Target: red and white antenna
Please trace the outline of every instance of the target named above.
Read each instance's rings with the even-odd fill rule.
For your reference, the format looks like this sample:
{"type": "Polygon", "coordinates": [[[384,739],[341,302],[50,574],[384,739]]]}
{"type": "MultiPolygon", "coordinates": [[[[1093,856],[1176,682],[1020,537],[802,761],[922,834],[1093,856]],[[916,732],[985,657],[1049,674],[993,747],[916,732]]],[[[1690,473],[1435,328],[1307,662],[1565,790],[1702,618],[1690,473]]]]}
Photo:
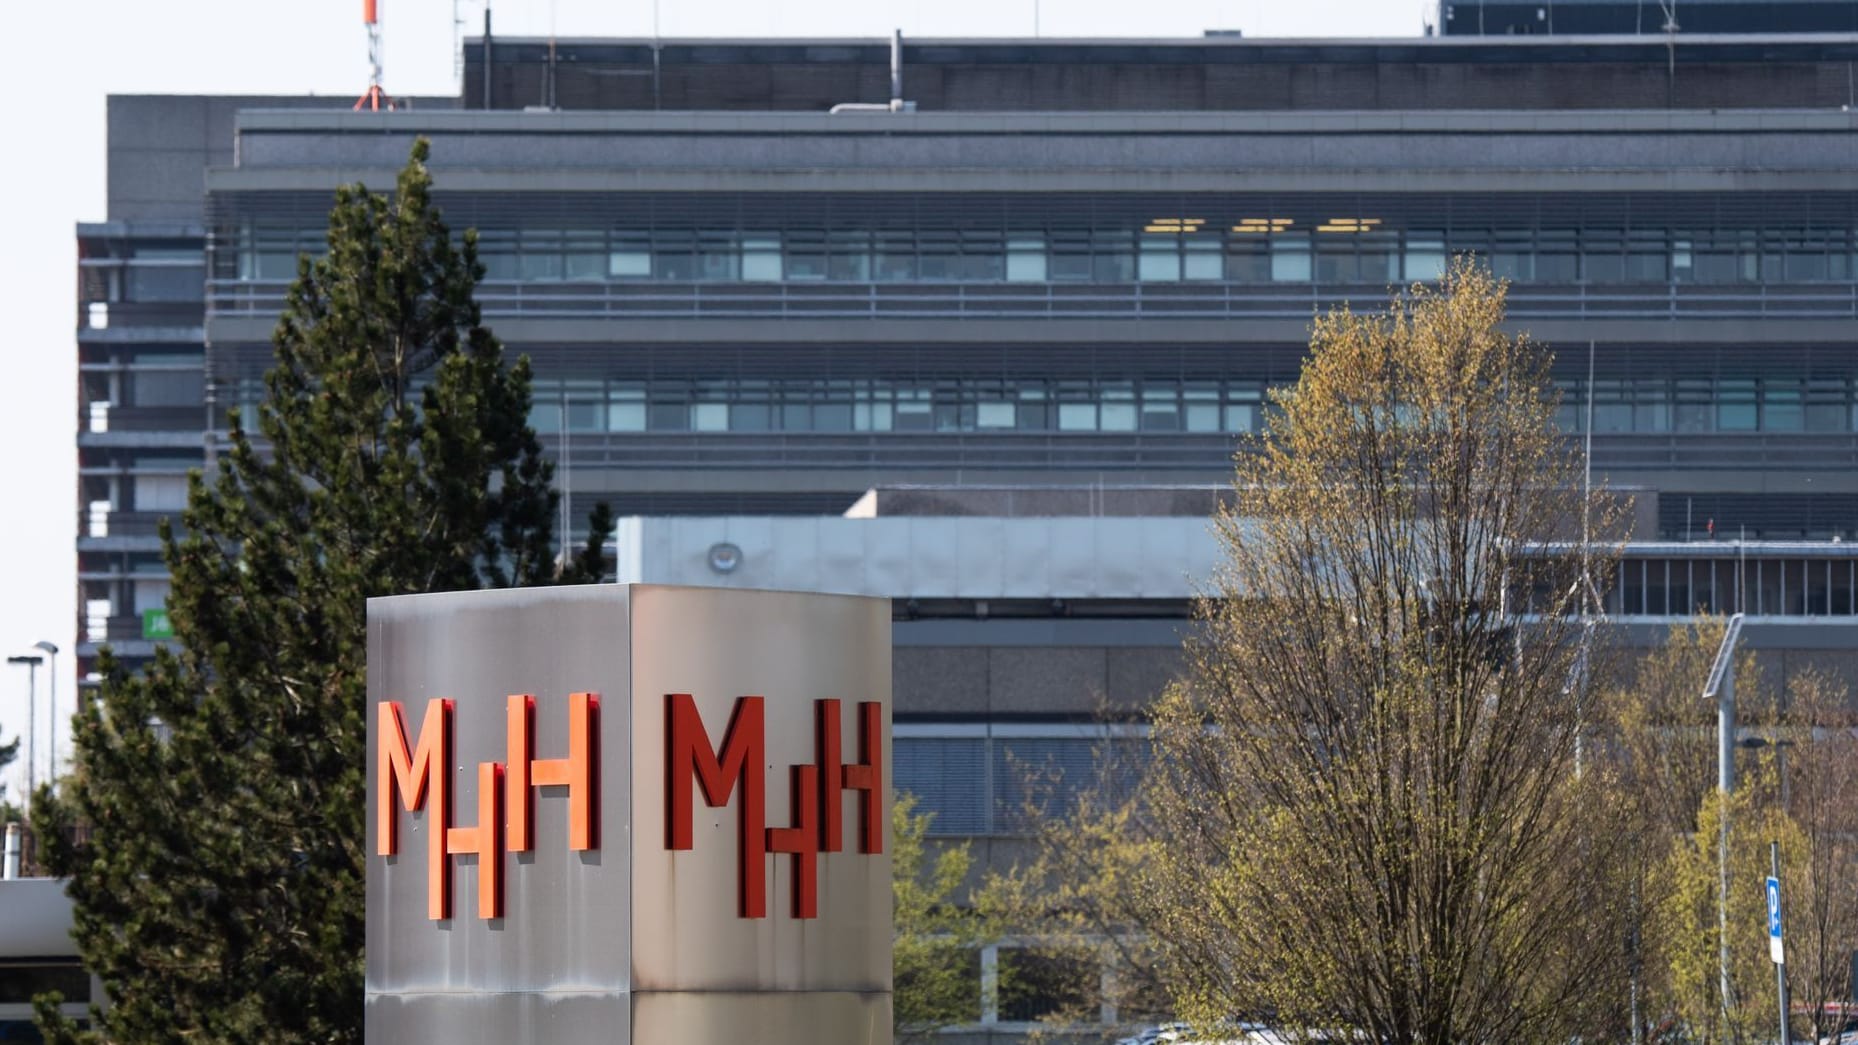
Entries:
{"type": "Polygon", "coordinates": [[[368,49],[370,68],[370,79],[368,89],[356,102],[352,109],[359,111],[365,108],[371,111],[394,110],[394,104],[382,87],[383,71],[382,43],[379,19],[379,0],[362,0],[364,20],[368,35],[368,49]]]}

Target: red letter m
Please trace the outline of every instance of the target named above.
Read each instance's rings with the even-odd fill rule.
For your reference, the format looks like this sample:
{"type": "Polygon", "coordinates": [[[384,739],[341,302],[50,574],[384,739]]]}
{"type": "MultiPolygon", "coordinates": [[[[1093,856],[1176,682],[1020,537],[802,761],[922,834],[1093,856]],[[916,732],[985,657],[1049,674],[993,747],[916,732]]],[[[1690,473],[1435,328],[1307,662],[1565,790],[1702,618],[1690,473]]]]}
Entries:
{"type": "Polygon", "coordinates": [[[667,696],[667,849],[693,850],[693,779],[700,784],[706,803],[714,808],[724,806],[739,782],[742,796],[738,808],[738,897],[740,917],[757,918],[766,916],[765,848],[764,701],[759,695],[739,698],[719,752],[711,744],[691,694],[671,694],[667,696]]]}

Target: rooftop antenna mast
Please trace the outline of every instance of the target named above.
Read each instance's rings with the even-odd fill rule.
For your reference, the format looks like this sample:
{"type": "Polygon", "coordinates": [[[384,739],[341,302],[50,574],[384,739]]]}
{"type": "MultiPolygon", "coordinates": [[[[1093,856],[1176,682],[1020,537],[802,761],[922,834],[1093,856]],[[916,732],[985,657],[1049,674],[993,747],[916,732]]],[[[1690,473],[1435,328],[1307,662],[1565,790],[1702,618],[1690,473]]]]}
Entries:
{"type": "Polygon", "coordinates": [[[363,0],[364,23],[368,34],[368,51],[370,67],[370,79],[368,88],[353,106],[353,110],[379,111],[383,109],[391,111],[396,108],[382,86],[383,72],[382,41],[379,20],[379,0],[363,0]]]}

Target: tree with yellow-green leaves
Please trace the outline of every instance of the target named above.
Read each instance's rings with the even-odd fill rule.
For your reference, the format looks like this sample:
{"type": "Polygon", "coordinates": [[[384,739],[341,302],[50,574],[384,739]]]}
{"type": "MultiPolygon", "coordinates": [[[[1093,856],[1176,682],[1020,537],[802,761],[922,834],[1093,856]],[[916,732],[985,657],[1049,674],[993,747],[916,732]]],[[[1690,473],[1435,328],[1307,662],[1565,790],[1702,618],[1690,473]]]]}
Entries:
{"type": "Polygon", "coordinates": [[[1226,560],[1202,606],[1205,630],[1188,645],[1189,674],[1154,710],[1155,766],[1141,797],[1155,843],[1141,886],[1168,983],[1182,1014],[1201,1023],[1234,1017],[1270,1020],[1292,1038],[1339,1031],[1386,1043],[1562,1041],[1616,1027],[1624,1007],[1625,814],[1598,759],[1578,767],[1580,741],[1595,725],[1580,695],[1586,580],[1603,589],[1624,528],[1615,499],[1584,492],[1578,463],[1556,431],[1547,351],[1503,329],[1505,287],[1463,259],[1436,286],[1416,286],[1380,314],[1338,311],[1318,319],[1300,381],[1273,396],[1277,411],[1259,442],[1238,457],[1235,506],[1215,521],[1226,560]]]}
{"type": "Polygon", "coordinates": [[[904,793],[893,805],[891,824],[891,856],[893,872],[893,1030],[899,1042],[931,1040],[946,1026],[978,1021],[980,993],[978,954],[989,933],[986,914],[964,903],[962,893],[972,860],[966,843],[934,850],[927,838],[934,814],[916,812],[916,797],[904,793]]]}
{"type": "Polygon", "coordinates": [[[1641,942],[1641,1007],[1649,1024],[1670,1023],[1698,1043],[1767,1042],[1777,1035],[1778,1011],[1766,939],[1763,882],[1769,871],[1769,842],[1780,842],[1788,976],[1797,1037],[1828,1038],[1842,1021],[1833,1005],[1851,997],[1851,953],[1858,944],[1858,727],[1843,692],[1823,676],[1799,674],[1780,690],[1764,682],[1756,654],[1744,652],[1737,660],[1738,721],[1746,738],[1759,738],[1761,747],[1737,750],[1737,791],[1726,801],[1716,792],[1717,744],[1713,703],[1700,698],[1701,683],[1723,634],[1724,620],[1708,615],[1672,630],[1664,645],[1650,652],[1608,702],[1616,725],[1622,794],[1633,801],[1641,844],[1636,938],[1641,942]],[[1730,989],[1726,1000],[1721,985],[1722,817],[1728,813],[1727,910],[1730,989]]]}

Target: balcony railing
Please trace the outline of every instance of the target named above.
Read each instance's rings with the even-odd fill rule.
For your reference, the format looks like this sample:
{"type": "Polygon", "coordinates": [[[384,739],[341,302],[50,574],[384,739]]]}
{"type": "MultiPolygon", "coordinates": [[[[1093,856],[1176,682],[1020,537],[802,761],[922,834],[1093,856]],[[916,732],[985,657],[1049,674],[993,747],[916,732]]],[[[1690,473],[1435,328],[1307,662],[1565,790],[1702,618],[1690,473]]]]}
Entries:
{"type": "MultiPolygon", "coordinates": [[[[185,302],[91,302],[79,308],[79,330],[84,331],[146,327],[162,328],[195,327],[202,323],[205,310],[204,301],[185,302]]],[[[287,284],[280,284],[278,294],[280,302],[287,284]]]]}
{"type": "MultiPolygon", "coordinates": [[[[756,467],[925,469],[1078,468],[1114,470],[1173,468],[1226,472],[1239,437],[1171,432],[1099,433],[1033,432],[973,433],[580,433],[569,438],[574,467],[727,469],[756,467]]],[[[1595,436],[1595,464],[1606,469],[1667,468],[1706,470],[1753,468],[1775,471],[1799,469],[1858,468],[1858,434],[1784,435],[1750,433],[1745,435],[1697,434],[1595,436]]],[[[559,458],[559,438],[543,433],[543,443],[559,458]]]]}
{"type": "Polygon", "coordinates": [[[131,407],[117,406],[106,403],[91,403],[85,419],[88,432],[127,431],[198,431],[203,427],[206,415],[203,406],[158,407],[131,407]]]}
{"type": "MultiPolygon", "coordinates": [[[[1093,284],[977,283],[647,283],[485,282],[477,295],[487,317],[648,318],[1301,318],[1346,303],[1371,304],[1389,297],[1388,285],[1177,283],[1093,284]]],[[[1643,285],[1512,285],[1508,313],[1518,318],[1666,319],[1707,317],[1858,318],[1858,283],[1774,284],[1735,286],[1670,283],[1643,285]]],[[[208,308],[216,316],[270,317],[282,310],[288,282],[215,280],[208,284],[208,308]]]]}
{"type": "Polygon", "coordinates": [[[89,643],[133,641],[159,641],[154,637],[145,634],[145,622],[141,616],[112,616],[101,620],[93,618],[85,622],[83,641],[89,643]]]}
{"type": "Polygon", "coordinates": [[[146,537],[157,535],[160,520],[172,518],[178,532],[181,511],[101,511],[85,509],[78,512],[78,532],[80,537],[98,538],[111,537],[146,537]]]}

